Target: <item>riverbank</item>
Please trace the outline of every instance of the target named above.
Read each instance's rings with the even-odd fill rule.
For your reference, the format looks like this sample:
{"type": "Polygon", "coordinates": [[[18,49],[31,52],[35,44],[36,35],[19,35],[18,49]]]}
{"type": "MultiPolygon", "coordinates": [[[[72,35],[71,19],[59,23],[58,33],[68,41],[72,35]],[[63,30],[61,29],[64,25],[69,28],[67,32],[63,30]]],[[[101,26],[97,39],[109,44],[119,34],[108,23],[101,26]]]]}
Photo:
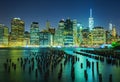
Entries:
{"type": "Polygon", "coordinates": [[[41,49],[39,48],[45,49],[49,49],[54,47],[0,47],[0,50],[4,49],[15,50],[20,50],[33,49],[41,49]]]}

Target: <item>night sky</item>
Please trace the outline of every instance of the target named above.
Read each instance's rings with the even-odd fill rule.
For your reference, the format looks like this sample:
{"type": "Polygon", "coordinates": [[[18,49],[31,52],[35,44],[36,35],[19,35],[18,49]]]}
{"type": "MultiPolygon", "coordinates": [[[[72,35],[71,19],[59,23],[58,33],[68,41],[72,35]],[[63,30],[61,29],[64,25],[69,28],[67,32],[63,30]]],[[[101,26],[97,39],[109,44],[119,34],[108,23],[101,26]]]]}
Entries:
{"type": "Polygon", "coordinates": [[[77,19],[79,23],[81,23],[85,26],[83,27],[88,27],[89,9],[92,8],[93,10],[93,15],[95,23],[95,26],[102,26],[108,29],[108,25],[110,21],[114,24],[115,24],[118,30],[120,30],[120,0],[0,0],[0,23],[4,24],[10,28],[10,22],[12,18],[17,17],[18,17],[25,21],[25,30],[29,31],[30,25],[33,21],[39,22],[40,29],[41,29],[45,28],[45,24],[47,20],[49,20],[51,24],[52,27],[58,27],[58,24],[59,20],[68,18],[69,17],[71,19],[77,19]]]}

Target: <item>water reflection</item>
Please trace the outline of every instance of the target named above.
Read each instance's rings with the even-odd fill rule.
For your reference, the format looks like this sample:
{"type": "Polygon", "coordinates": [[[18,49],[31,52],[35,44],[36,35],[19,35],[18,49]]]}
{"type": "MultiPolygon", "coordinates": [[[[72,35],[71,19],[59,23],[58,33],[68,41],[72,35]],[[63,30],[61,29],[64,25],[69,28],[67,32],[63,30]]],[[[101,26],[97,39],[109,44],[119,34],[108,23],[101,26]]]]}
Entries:
{"type": "MultiPolygon", "coordinates": [[[[119,79],[120,73],[120,64],[119,66],[108,64],[107,64],[105,60],[104,62],[94,59],[96,58],[91,58],[88,56],[83,56],[82,54],[78,54],[73,52],[75,50],[72,48],[64,48],[57,50],[59,49],[47,48],[30,48],[26,49],[22,49],[18,50],[19,49],[7,50],[0,50],[0,72],[0,82],[23,82],[30,81],[28,82],[38,81],[42,81],[54,82],[52,81],[59,82],[67,82],[65,81],[72,82],[94,82],[99,82],[99,78],[102,78],[102,82],[109,82],[112,73],[112,82],[120,82],[120,77],[119,79]],[[4,63],[7,64],[7,69],[6,71],[3,65],[4,63]],[[68,54],[63,54],[62,51],[63,50],[68,54]],[[16,70],[14,67],[16,64],[16,70]],[[9,71],[9,67],[10,65],[10,69],[9,71]],[[10,61],[11,58],[11,63],[10,61]]],[[[78,48],[77,52],[79,50],[78,48]]]]}

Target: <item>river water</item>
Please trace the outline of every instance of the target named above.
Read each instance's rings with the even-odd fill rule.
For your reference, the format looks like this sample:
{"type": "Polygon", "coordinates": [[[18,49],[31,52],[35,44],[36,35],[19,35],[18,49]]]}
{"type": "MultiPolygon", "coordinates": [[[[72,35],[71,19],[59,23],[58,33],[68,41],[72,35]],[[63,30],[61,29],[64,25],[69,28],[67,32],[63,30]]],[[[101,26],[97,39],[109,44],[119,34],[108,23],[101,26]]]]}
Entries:
{"type": "MultiPolygon", "coordinates": [[[[70,55],[72,55],[80,59],[74,63],[74,77],[75,75],[74,81],[71,77],[71,65],[72,67],[71,59],[67,61],[66,65],[63,65],[62,68],[63,69],[61,75],[62,75],[60,79],[58,79],[59,69],[60,71],[60,66],[61,62],[63,64],[65,60],[65,58],[62,59],[60,63],[59,62],[53,70],[54,71],[49,71],[49,73],[47,78],[44,77],[45,71],[43,72],[38,72],[36,77],[35,69],[30,73],[29,72],[29,66],[27,62],[25,69],[23,71],[23,67],[21,67],[20,60],[20,58],[30,58],[35,57],[36,54],[38,56],[45,55],[47,51],[48,53],[50,49],[49,48],[45,49],[47,48],[31,48],[26,49],[1,49],[0,52],[0,82],[99,82],[99,74],[103,75],[102,76],[102,82],[109,82],[109,78],[111,74],[112,76],[112,82],[120,82],[120,67],[119,63],[116,65],[107,64],[106,61],[102,62],[101,61],[86,57],[79,54],[73,53],[74,49],[74,48],[65,48],[61,50],[63,50],[70,55]],[[93,61],[94,63],[94,72],[92,71],[92,67],[86,67],[86,59],[92,64],[93,61]],[[10,68],[8,72],[8,67],[6,71],[3,64],[7,62],[9,63],[8,66],[10,66],[10,68]],[[84,70],[88,71],[87,72],[88,78],[87,81],[84,76],[84,70]],[[11,64],[12,63],[16,64],[16,69],[15,71],[11,64]],[[100,63],[99,64],[98,70],[97,72],[96,62],[100,63]],[[82,69],[81,67],[81,62],[83,65],[82,69]],[[11,59],[11,63],[10,63],[10,59],[11,59]],[[18,59],[19,57],[19,61],[18,59]]],[[[35,63],[34,67],[37,68],[37,64],[35,63]]],[[[75,49],[79,51],[79,48],[75,48],[75,49]]],[[[42,69],[45,70],[45,68],[42,69]]]]}

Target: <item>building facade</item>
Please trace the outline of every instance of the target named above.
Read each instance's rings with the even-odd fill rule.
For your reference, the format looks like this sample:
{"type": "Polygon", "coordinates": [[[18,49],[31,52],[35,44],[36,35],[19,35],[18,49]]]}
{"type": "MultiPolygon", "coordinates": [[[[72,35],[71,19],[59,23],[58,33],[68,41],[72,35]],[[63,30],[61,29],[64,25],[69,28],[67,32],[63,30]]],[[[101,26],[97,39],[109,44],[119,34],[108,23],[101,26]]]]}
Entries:
{"type": "Polygon", "coordinates": [[[117,35],[116,28],[117,27],[113,26],[112,31],[111,35],[112,33],[112,41],[114,41],[112,42],[117,41],[117,35]]]}
{"type": "Polygon", "coordinates": [[[33,46],[39,46],[39,23],[37,22],[32,22],[30,29],[30,45],[33,46]]]}
{"type": "Polygon", "coordinates": [[[78,22],[77,27],[77,46],[81,46],[82,40],[83,42],[83,37],[82,32],[83,28],[82,24],[79,24],[78,22]]]}
{"type": "Polygon", "coordinates": [[[106,32],[103,27],[94,27],[92,31],[91,32],[91,44],[95,46],[100,46],[98,45],[106,44],[106,32]]]}
{"type": "Polygon", "coordinates": [[[8,27],[4,26],[6,25],[0,24],[0,47],[7,47],[8,45],[8,41],[9,31],[8,27]]]}
{"type": "Polygon", "coordinates": [[[77,20],[75,18],[73,21],[73,46],[78,46],[79,45],[78,42],[78,37],[77,36],[78,34],[77,29],[78,31],[77,26],[77,20]]]}
{"type": "Polygon", "coordinates": [[[40,42],[41,43],[39,43],[41,47],[45,46],[43,47],[48,47],[52,46],[51,43],[52,40],[50,39],[52,38],[51,35],[52,37],[51,33],[47,32],[40,32],[39,34],[40,42]]]}
{"type": "Polygon", "coordinates": [[[27,31],[25,31],[24,36],[24,45],[25,47],[29,47],[30,45],[30,33],[27,31]]]}
{"type": "Polygon", "coordinates": [[[55,32],[55,46],[64,46],[64,37],[63,33],[64,33],[65,24],[63,23],[65,23],[64,19],[63,19],[59,21],[58,27],[56,31],[55,32]]]}
{"type": "Polygon", "coordinates": [[[9,46],[13,47],[18,46],[23,46],[24,38],[24,30],[25,32],[24,28],[25,24],[24,21],[19,18],[13,18],[11,22],[11,33],[9,37],[9,46]]]}
{"type": "Polygon", "coordinates": [[[69,46],[73,46],[74,44],[73,31],[73,24],[72,19],[71,21],[68,17],[68,19],[66,19],[65,23],[64,34],[63,32],[64,38],[64,46],[68,47],[69,46]]]}
{"type": "Polygon", "coordinates": [[[92,9],[90,9],[90,13],[89,22],[89,31],[91,31],[94,27],[94,18],[92,16],[92,9]]]}
{"type": "Polygon", "coordinates": [[[90,33],[88,28],[85,28],[81,30],[82,36],[81,45],[80,46],[84,47],[88,47],[89,43],[89,35],[90,33]]]}

